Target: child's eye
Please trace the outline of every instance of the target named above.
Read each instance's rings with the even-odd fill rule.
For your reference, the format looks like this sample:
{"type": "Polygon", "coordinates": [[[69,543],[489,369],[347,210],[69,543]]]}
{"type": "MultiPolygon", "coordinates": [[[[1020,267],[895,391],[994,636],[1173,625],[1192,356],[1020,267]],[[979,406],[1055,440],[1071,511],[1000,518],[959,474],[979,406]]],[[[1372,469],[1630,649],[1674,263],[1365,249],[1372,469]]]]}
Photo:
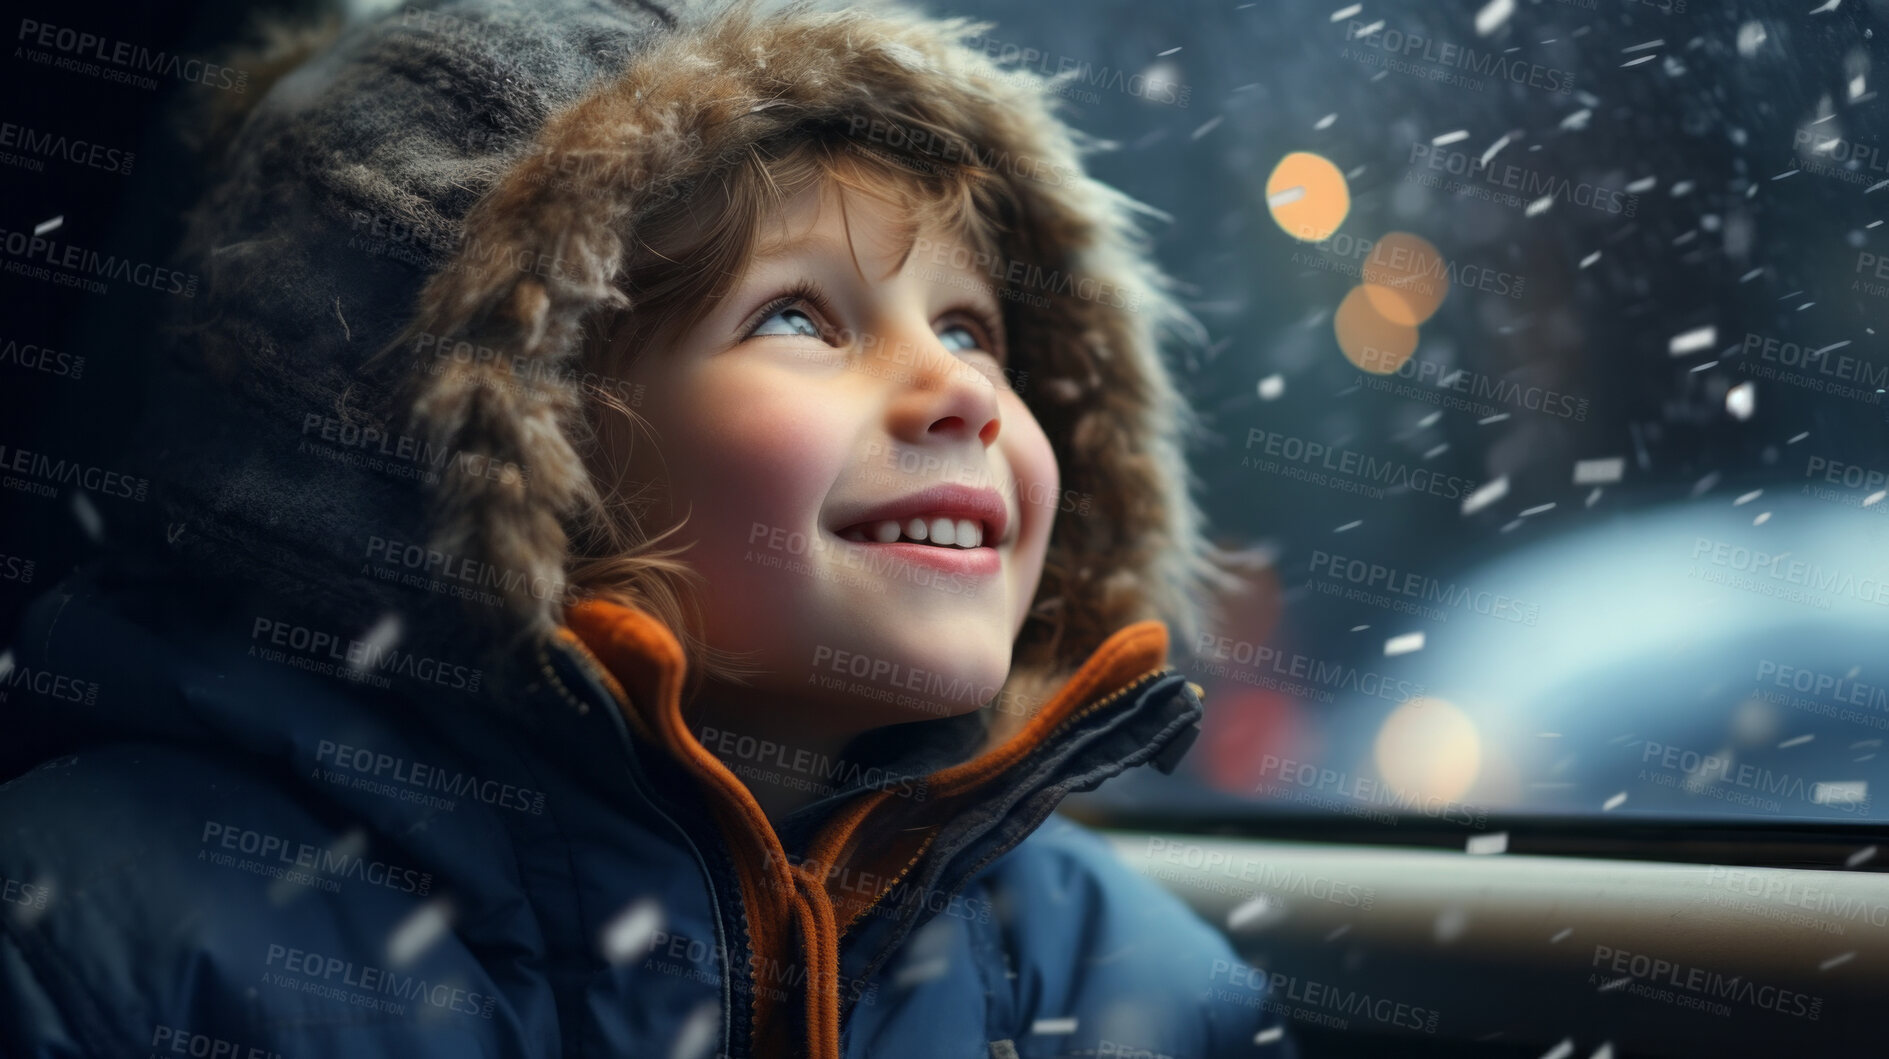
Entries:
{"type": "Polygon", "coordinates": [[[954,351],[983,349],[982,340],[967,326],[954,324],[939,332],[939,336],[946,346],[954,351]]]}
{"type": "Polygon", "coordinates": [[[999,332],[993,321],[983,314],[969,310],[959,310],[950,314],[945,326],[937,332],[943,344],[954,352],[979,351],[986,353],[1000,363],[1005,361],[999,332]]]}
{"type": "Polygon", "coordinates": [[[1002,350],[1003,342],[995,325],[984,314],[967,312],[960,313],[936,333],[946,348],[957,353],[967,352],[984,354],[968,361],[974,368],[986,374],[998,390],[1010,389],[1012,384],[1007,366],[1007,358],[1002,350]]]}
{"type": "Polygon", "coordinates": [[[740,331],[742,340],[758,337],[807,336],[829,341],[829,332],[821,321],[836,319],[832,303],[820,289],[810,282],[802,282],[771,300],[747,319],[751,322],[740,331]]]}
{"type": "Polygon", "coordinates": [[[824,337],[820,326],[805,310],[794,306],[788,306],[774,312],[762,321],[752,332],[753,336],[801,335],[819,338],[824,337]]]}

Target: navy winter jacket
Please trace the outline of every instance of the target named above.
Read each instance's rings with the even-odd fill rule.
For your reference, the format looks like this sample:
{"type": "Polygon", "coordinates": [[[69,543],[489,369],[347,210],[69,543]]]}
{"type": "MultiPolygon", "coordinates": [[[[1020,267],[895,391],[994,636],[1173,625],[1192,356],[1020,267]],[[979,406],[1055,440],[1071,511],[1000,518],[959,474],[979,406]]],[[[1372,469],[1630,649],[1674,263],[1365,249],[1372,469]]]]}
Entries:
{"type": "MultiPolygon", "coordinates": [[[[322,642],[326,632],[282,620],[266,598],[224,599],[173,575],[126,575],[93,563],[33,604],[4,681],[12,723],[30,725],[35,763],[0,788],[0,871],[8,895],[0,920],[0,1051],[9,1056],[681,1056],[803,1052],[797,1041],[749,1041],[741,1015],[759,993],[799,998],[807,971],[794,959],[751,965],[736,858],[671,759],[638,737],[575,637],[551,637],[531,649],[542,676],[506,716],[478,712],[466,693],[482,672],[393,651],[367,659],[372,645],[322,642]]],[[[1047,812],[1061,796],[1157,756],[1198,717],[1199,702],[1180,674],[1170,671],[1099,695],[1114,699],[976,793],[900,887],[850,871],[832,887],[891,892],[838,946],[844,1056],[1278,1056],[1290,1054],[1257,982],[1222,937],[1165,890],[1125,868],[1095,834],[1047,812]]],[[[887,767],[795,815],[814,822],[865,793],[916,807],[937,765],[965,747],[955,720],[919,722],[926,734],[859,750],[887,767]]],[[[1144,629],[1138,668],[1166,641],[1144,629]]]]}

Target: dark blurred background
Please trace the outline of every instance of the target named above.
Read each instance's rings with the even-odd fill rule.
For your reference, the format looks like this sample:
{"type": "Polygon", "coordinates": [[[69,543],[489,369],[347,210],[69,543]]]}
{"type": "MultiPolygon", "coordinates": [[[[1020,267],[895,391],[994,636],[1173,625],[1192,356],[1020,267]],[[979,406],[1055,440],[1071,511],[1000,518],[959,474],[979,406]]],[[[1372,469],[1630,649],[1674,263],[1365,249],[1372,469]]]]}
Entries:
{"type": "MultiPolygon", "coordinates": [[[[200,109],[239,83],[220,72],[205,75],[202,63],[258,42],[258,18],[313,18],[322,4],[150,3],[109,5],[7,4],[7,55],[0,69],[0,157],[0,294],[6,308],[0,341],[0,465],[40,456],[133,477],[142,442],[132,430],[145,392],[153,322],[189,282],[155,272],[169,263],[200,178],[191,145],[201,133],[200,109]],[[105,294],[52,280],[44,253],[29,242],[37,232],[58,242],[55,255],[76,248],[140,267],[147,283],[104,280],[105,294]],[[157,75],[139,84],[100,75],[112,65],[85,57],[122,44],[191,61],[199,80],[157,75]],[[104,42],[82,50],[59,30],[89,34],[104,42]]],[[[138,500],[94,474],[92,491],[63,485],[52,498],[9,485],[0,494],[0,639],[11,640],[27,600],[57,583],[66,570],[124,534],[150,531],[138,500]]]]}

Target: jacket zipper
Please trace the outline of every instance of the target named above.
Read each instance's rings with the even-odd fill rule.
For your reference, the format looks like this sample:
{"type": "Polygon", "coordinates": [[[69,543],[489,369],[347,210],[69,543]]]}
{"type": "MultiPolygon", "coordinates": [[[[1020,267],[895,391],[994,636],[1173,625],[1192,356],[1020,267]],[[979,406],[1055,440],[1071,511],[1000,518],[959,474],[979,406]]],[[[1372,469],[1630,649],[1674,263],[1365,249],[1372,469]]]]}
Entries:
{"type": "MultiPolygon", "coordinates": [[[[1150,670],[1134,679],[1127,685],[1097,700],[1057,725],[1041,742],[1039,746],[1052,745],[1066,729],[1132,692],[1172,671],[1172,667],[1164,665],[1150,670]]],[[[866,915],[879,905],[886,895],[896,890],[897,886],[925,855],[936,836],[936,832],[928,837],[908,864],[895,876],[890,885],[850,919],[840,932],[843,938],[866,915]]],[[[1004,850],[989,856],[965,877],[971,878],[1004,850]]]]}
{"type": "MultiPolygon", "coordinates": [[[[1038,745],[1052,745],[1067,729],[1131,693],[1173,671],[1172,666],[1162,665],[1149,670],[1122,687],[1100,698],[1058,724],[1038,745]]],[[[640,783],[632,782],[640,797],[679,834],[696,859],[708,884],[718,943],[727,952],[720,907],[710,870],[701,852],[687,832],[654,801],[640,783]]],[[[894,878],[890,884],[849,920],[839,933],[843,939],[863,917],[879,906],[887,894],[892,893],[929,850],[936,836],[935,831],[920,846],[913,857],[894,878]]],[[[722,1040],[724,1047],[729,1039],[729,1019],[732,1008],[732,972],[723,969],[723,1025],[722,1040]]],[[[588,707],[574,698],[557,678],[544,656],[543,642],[539,646],[539,656],[545,672],[558,692],[582,712],[587,712],[588,707]]],[[[574,645],[564,648],[584,669],[600,665],[585,651],[574,645]]],[[[986,857],[967,874],[965,878],[973,878],[1006,850],[998,850],[986,857]]],[[[617,732],[637,776],[641,768],[635,768],[635,754],[625,730],[617,732]]],[[[593,673],[591,682],[600,689],[605,686],[593,673]]]]}

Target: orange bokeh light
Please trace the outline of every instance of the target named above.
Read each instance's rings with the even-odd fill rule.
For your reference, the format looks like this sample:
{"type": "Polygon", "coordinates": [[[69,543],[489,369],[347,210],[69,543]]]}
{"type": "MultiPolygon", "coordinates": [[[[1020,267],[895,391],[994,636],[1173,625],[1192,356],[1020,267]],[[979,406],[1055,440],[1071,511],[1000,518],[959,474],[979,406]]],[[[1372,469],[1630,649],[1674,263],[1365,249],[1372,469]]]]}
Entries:
{"type": "Polygon", "coordinates": [[[1372,294],[1373,307],[1385,318],[1396,323],[1414,327],[1429,319],[1442,304],[1448,289],[1447,264],[1435,246],[1421,237],[1411,233],[1398,231],[1387,234],[1374,245],[1361,270],[1365,286],[1379,289],[1372,294]]]}
{"type": "Polygon", "coordinates": [[[1350,205],[1348,184],[1342,172],[1331,162],[1318,154],[1300,151],[1287,154],[1275,167],[1268,179],[1265,190],[1269,209],[1274,220],[1288,235],[1305,242],[1320,242],[1330,237],[1348,216],[1350,205]]]}
{"type": "Polygon", "coordinates": [[[1339,346],[1349,361],[1362,370],[1378,374],[1393,374],[1416,350],[1419,336],[1416,326],[1400,321],[1410,310],[1401,295],[1386,288],[1378,288],[1375,294],[1371,285],[1359,285],[1345,297],[1334,316],[1334,330],[1339,346]],[[1381,308],[1379,303],[1386,303],[1390,308],[1381,308]]]}

